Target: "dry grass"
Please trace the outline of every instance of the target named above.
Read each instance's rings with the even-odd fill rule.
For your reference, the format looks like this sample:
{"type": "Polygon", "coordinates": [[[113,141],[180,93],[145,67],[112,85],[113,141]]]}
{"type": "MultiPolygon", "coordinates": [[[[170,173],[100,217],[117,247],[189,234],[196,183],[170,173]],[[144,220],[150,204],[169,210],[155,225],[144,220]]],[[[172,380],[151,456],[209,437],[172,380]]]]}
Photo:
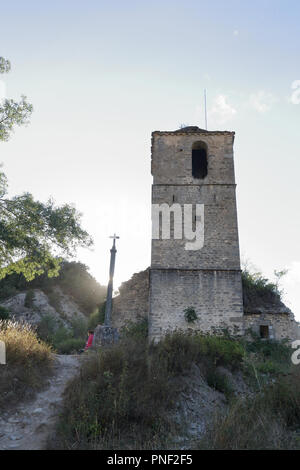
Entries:
{"type": "Polygon", "coordinates": [[[0,365],[0,409],[4,409],[11,405],[15,404],[21,399],[26,398],[31,396],[44,385],[45,379],[51,372],[52,359],[51,348],[46,344],[38,339],[36,334],[32,328],[27,324],[22,324],[11,321],[0,321],[0,341],[4,341],[6,348],[6,365],[0,365]]]}
{"type": "Polygon", "coordinates": [[[192,364],[197,363],[205,375],[215,370],[218,364],[238,367],[242,362],[243,350],[236,341],[231,341],[225,338],[210,337],[198,334],[192,335],[178,332],[168,336],[158,344],[149,345],[148,340],[139,329],[133,328],[129,337],[124,337],[117,345],[90,355],[83,366],[80,375],[70,383],[65,393],[64,407],[57,430],[56,442],[49,443],[51,449],[167,449],[174,436],[178,435],[178,425],[174,420],[173,412],[180,393],[184,386],[182,376],[189,373],[192,364]]]}
{"type": "Polygon", "coordinates": [[[251,398],[238,400],[232,403],[225,416],[217,416],[204,437],[199,443],[199,449],[228,449],[233,450],[237,449],[256,450],[266,449],[289,450],[300,450],[300,372],[299,367],[294,367],[290,373],[282,376],[274,383],[268,385],[259,393],[251,398]]]}
{"type": "Polygon", "coordinates": [[[79,375],[69,385],[65,393],[64,408],[58,425],[56,437],[48,446],[53,449],[166,449],[180,431],[173,419],[173,410],[183,386],[182,377],[189,373],[192,363],[197,365],[209,386],[225,394],[227,398],[227,414],[218,416],[198,446],[203,449],[298,449],[300,432],[300,367],[290,368],[290,352],[286,344],[272,343],[244,344],[242,340],[231,339],[226,336],[215,336],[177,332],[166,336],[160,343],[150,345],[140,330],[133,328],[134,334],[124,338],[115,346],[95,353],[88,357],[79,375]],[[239,400],[232,394],[231,385],[218,375],[218,365],[233,371],[238,369],[250,383],[254,382],[251,397],[239,400]],[[260,372],[259,367],[265,364],[269,365],[260,372]],[[247,362],[251,354],[251,369],[247,362]],[[252,378],[252,368],[256,372],[252,378]]]}

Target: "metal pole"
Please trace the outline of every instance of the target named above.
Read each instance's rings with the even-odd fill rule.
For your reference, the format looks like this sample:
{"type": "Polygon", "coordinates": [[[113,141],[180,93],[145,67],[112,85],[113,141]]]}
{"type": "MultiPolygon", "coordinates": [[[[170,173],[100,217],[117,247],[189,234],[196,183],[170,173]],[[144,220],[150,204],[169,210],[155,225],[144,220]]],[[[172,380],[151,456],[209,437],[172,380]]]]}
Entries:
{"type": "Polygon", "coordinates": [[[204,101],[205,117],[205,128],[207,131],[207,104],[206,93],[206,89],[204,89],[204,101]]]}

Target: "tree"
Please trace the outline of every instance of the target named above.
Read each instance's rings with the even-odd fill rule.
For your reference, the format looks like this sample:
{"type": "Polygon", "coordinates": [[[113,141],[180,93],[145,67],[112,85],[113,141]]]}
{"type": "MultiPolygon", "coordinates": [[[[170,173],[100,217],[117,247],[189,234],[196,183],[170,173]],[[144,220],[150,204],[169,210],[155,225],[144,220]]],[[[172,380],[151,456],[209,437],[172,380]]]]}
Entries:
{"type": "MultiPolygon", "coordinates": [[[[91,246],[92,240],[86,231],[81,228],[81,216],[72,205],[67,204],[57,207],[51,198],[45,203],[35,200],[29,192],[11,198],[7,198],[7,180],[5,174],[0,171],[0,279],[13,272],[22,273],[27,280],[31,280],[37,275],[46,271],[50,277],[58,274],[61,260],[61,256],[72,256],[78,246],[91,246]]],[[[7,141],[15,125],[22,125],[27,123],[32,111],[32,105],[28,103],[24,95],[19,103],[6,99],[0,106],[0,141],[7,141]]],[[[10,71],[10,62],[0,56],[0,74],[10,71]]]]}
{"type": "MultiPolygon", "coordinates": [[[[4,141],[8,140],[12,132],[15,125],[23,125],[29,123],[29,118],[33,110],[33,106],[27,102],[26,96],[21,96],[21,100],[17,102],[11,99],[4,99],[0,106],[0,140],[4,141]]],[[[11,68],[11,65],[9,61],[1,57],[0,58],[0,72],[1,74],[9,72],[11,68]]]]}

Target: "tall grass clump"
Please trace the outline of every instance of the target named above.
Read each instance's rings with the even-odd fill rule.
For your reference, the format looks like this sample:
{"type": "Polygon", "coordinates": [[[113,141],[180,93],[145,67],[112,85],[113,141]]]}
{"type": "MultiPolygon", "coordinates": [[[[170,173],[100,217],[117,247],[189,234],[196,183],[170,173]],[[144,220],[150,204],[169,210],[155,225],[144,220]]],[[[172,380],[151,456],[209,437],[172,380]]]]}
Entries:
{"type": "Polygon", "coordinates": [[[56,320],[51,314],[47,315],[44,315],[38,325],[37,330],[38,337],[52,347],[54,351],[60,354],[70,354],[75,353],[82,349],[86,343],[87,329],[87,321],[84,319],[74,319],[68,328],[60,321],[56,320]]]}
{"type": "Polygon", "coordinates": [[[245,349],[244,368],[243,366],[244,378],[248,383],[248,384],[258,391],[273,378],[276,379],[282,375],[290,372],[292,368],[291,357],[293,350],[290,345],[286,340],[277,341],[271,340],[266,340],[262,341],[253,335],[252,341],[241,340],[245,349]]]}
{"type": "Polygon", "coordinates": [[[233,402],[225,416],[217,416],[210,428],[197,446],[201,449],[245,449],[249,450],[270,449],[295,449],[300,450],[300,368],[294,367],[291,373],[280,377],[276,382],[265,386],[261,392],[251,397],[233,402]]]}
{"type": "Polygon", "coordinates": [[[237,342],[223,338],[217,338],[196,334],[192,335],[178,332],[168,336],[158,344],[149,344],[144,332],[145,325],[140,324],[135,327],[131,325],[118,344],[88,355],[83,365],[80,375],[71,382],[65,393],[64,407],[57,430],[56,440],[50,444],[50,448],[85,449],[165,449],[178,430],[178,425],[172,417],[172,413],[185,386],[182,377],[189,374],[193,364],[198,364],[206,375],[220,364],[226,365],[231,368],[239,367],[243,358],[244,350],[237,342]]]}
{"type": "Polygon", "coordinates": [[[21,398],[28,397],[43,386],[45,377],[50,374],[51,370],[52,359],[51,348],[45,343],[39,340],[34,330],[27,324],[19,323],[8,320],[6,321],[2,320],[0,323],[0,341],[5,342],[6,352],[6,364],[0,366],[0,409],[6,408],[9,405],[18,402],[21,398]]]}

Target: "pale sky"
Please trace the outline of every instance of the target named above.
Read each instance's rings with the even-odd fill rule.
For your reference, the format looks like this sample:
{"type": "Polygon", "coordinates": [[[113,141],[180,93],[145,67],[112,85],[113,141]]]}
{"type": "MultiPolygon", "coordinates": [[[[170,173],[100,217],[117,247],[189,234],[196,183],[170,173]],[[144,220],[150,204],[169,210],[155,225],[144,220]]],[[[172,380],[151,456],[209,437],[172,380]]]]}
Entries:
{"type": "Polygon", "coordinates": [[[235,150],[238,214],[241,254],[270,278],[275,269],[290,269],[284,284],[286,292],[285,300],[300,321],[300,225],[298,211],[300,191],[300,147],[298,142],[300,114],[300,35],[299,31],[300,3],[296,0],[240,0],[208,1],[146,0],[85,1],[63,0],[46,1],[1,1],[0,55],[12,61],[12,73],[1,77],[0,93],[18,99],[24,93],[35,108],[29,127],[17,129],[11,140],[0,145],[0,160],[9,179],[11,195],[29,191],[38,199],[45,200],[51,195],[58,203],[74,203],[83,214],[83,224],[95,240],[94,251],[81,250],[77,258],[91,268],[90,272],[102,283],[107,283],[111,240],[107,237],[115,232],[121,237],[117,245],[116,286],[150,264],[150,215],[151,193],[150,156],[151,134],[152,130],[175,130],[182,124],[204,126],[203,89],[207,88],[208,130],[232,130],[236,131],[235,150]]]}

